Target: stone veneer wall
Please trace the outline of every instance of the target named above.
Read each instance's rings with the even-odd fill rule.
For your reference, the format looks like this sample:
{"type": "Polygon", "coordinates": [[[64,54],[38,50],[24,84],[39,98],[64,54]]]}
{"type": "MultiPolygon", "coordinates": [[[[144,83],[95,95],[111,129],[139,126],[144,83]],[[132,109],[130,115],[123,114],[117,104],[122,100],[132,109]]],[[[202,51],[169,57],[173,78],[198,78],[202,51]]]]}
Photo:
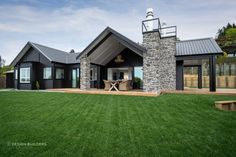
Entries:
{"type": "Polygon", "coordinates": [[[89,59],[85,56],[81,58],[80,61],[80,89],[82,90],[86,90],[90,88],[90,63],[89,59]]]}
{"type": "Polygon", "coordinates": [[[176,88],[176,61],[175,57],[176,47],[176,37],[160,38],[159,33],[160,32],[149,32],[151,33],[147,33],[143,34],[143,46],[147,48],[147,53],[144,54],[143,59],[143,75],[144,91],[151,92],[158,92],[161,90],[175,90],[176,88]]]}

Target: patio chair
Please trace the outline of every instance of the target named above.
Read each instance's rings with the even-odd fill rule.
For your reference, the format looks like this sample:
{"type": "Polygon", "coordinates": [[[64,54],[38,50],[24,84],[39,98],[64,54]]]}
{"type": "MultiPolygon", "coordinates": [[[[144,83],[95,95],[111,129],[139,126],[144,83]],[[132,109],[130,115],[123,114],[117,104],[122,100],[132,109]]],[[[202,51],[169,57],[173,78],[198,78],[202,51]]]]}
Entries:
{"type": "Polygon", "coordinates": [[[130,89],[130,80],[124,80],[120,82],[119,85],[119,90],[122,91],[126,91],[130,89]]]}
{"type": "Polygon", "coordinates": [[[111,86],[111,81],[107,80],[103,80],[105,85],[104,90],[109,90],[111,86]]]}

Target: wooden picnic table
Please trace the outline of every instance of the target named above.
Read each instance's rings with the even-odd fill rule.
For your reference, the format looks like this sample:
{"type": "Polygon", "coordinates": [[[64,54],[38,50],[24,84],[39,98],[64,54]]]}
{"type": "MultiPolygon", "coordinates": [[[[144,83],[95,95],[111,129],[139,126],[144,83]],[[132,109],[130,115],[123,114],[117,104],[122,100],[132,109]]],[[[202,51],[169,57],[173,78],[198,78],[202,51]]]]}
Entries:
{"type": "Polygon", "coordinates": [[[117,90],[115,91],[119,91],[119,89],[115,86],[117,85],[123,80],[113,80],[110,82],[111,86],[109,90],[110,91],[113,89],[117,90]]]}

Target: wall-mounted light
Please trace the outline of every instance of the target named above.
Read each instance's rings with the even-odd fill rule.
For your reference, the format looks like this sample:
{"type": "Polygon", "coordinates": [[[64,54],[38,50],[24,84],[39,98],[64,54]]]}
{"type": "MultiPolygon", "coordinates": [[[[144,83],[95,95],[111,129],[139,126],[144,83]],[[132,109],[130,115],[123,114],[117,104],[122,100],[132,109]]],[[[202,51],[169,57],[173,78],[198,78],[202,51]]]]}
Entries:
{"type": "Polygon", "coordinates": [[[122,55],[118,55],[115,60],[116,63],[123,63],[124,61],[124,59],[122,59],[122,55]]]}

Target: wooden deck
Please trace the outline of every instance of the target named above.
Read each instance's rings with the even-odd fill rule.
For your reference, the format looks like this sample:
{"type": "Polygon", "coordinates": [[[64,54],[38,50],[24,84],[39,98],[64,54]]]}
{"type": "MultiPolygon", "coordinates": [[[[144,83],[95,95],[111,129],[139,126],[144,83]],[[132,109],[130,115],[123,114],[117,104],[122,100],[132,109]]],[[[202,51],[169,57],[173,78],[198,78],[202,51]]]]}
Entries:
{"type": "Polygon", "coordinates": [[[236,97],[236,89],[217,89],[216,92],[211,92],[210,93],[209,88],[198,89],[196,88],[185,88],[183,91],[179,90],[166,90],[161,92],[164,93],[169,93],[184,94],[206,94],[221,95],[235,95],[236,97]]]}
{"type": "Polygon", "coordinates": [[[102,89],[98,89],[82,90],[74,88],[61,88],[59,89],[48,89],[48,91],[54,91],[68,93],[72,93],[89,94],[99,94],[116,95],[122,95],[139,96],[158,96],[161,94],[159,93],[160,94],[157,93],[145,92],[141,90],[122,91],[106,91],[102,89]]]}
{"type": "Polygon", "coordinates": [[[90,94],[98,94],[117,95],[121,95],[140,96],[159,96],[162,92],[162,94],[168,93],[183,94],[204,94],[223,95],[235,95],[236,97],[236,89],[217,89],[217,91],[215,92],[210,92],[208,88],[199,89],[193,88],[184,88],[186,89],[182,91],[176,90],[165,90],[161,91],[161,93],[157,93],[145,92],[141,90],[122,91],[106,91],[102,89],[95,89],[85,90],[81,90],[77,88],[60,88],[56,89],[48,89],[48,91],[57,92],[71,93],[90,94]]]}

